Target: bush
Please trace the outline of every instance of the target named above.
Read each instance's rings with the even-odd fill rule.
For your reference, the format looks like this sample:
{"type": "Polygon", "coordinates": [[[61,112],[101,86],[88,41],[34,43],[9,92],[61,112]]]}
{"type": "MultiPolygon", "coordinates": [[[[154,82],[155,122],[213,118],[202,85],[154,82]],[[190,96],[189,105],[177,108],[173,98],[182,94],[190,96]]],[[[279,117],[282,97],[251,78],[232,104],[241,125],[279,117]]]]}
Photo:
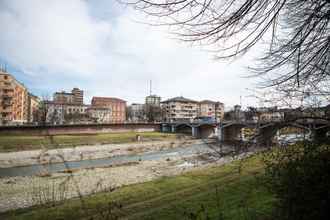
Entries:
{"type": "Polygon", "coordinates": [[[311,143],[303,143],[274,150],[265,154],[264,161],[266,165],[265,176],[266,184],[272,192],[277,198],[277,203],[274,212],[275,219],[306,220],[326,219],[330,219],[330,146],[317,146],[311,143]]]}

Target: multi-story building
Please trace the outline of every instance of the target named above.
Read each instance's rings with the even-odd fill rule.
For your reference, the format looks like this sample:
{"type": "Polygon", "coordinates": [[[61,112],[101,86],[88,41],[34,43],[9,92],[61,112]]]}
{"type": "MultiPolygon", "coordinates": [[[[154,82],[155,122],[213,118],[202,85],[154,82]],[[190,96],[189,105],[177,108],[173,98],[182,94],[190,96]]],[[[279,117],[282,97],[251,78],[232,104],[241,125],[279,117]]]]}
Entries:
{"type": "Polygon", "coordinates": [[[84,94],[83,90],[81,90],[78,88],[73,88],[71,92],[73,95],[73,103],[78,104],[84,105],[83,104],[83,98],[84,94]]]}
{"type": "Polygon", "coordinates": [[[19,124],[26,123],[28,119],[28,91],[26,87],[21,83],[16,80],[12,75],[1,69],[0,70],[0,124],[19,124]]]}
{"type": "Polygon", "coordinates": [[[63,103],[61,104],[68,103],[73,103],[73,95],[74,94],[63,91],[60,91],[62,92],[55,92],[53,96],[53,101],[57,103],[63,103]]]}
{"type": "Polygon", "coordinates": [[[189,99],[182,97],[176,97],[162,102],[162,106],[165,118],[163,119],[166,121],[191,121],[197,118],[208,118],[219,122],[219,121],[223,120],[224,116],[224,104],[220,102],[216,102],[208,100],[204,100],[199,102],[194,100],[189,99]]]}
{"type": "Polygon", "coordinates": [[[159,96],[154,95],[150,95],[146,97],[145,100],[145,104],[147,105],[160,106],[161,101],[161,97],[159,96]]]}
{"type": "Polygon", "coordinates": [[[165,116],[164,120],[167,121],[171,122],[178,121],[190,121],[194,119],[198,116],[199,104],[198,102],[190,99],[185,98],[181,96],[177,97],[166,100],[162,102],[163,108],[165,112],[165,116]]]}
{"type": "Polygon", "coordinates": [[[108,97],[93,97],[92,100],[91,104],[93,108],[108,108],[111,112],[111,118],[109,122],[112,123],[121,123],[125,122],[126,118],[126,101],[123,100],[118,98],[108,97]]]}
{"type": "Polygon", "coordinates": [[[40,106],[40,101],[39,97],[36,96],[30,93],[28,93],[28,122],[30,123],[37,122],[37,113],[40,106]]]}
{"type": "Polygon", "coordinates": [[[72,103],[64,103],[53,101],[45,101],[44,104],[45,104],[46,118],[46,122],[52,124],[63,124],[74,121],[71,119],[75,119],[75,123],[79,123],[86,118],[87,114],[87,109],[91,106],[87,105],[84,105],[72,103]]]}
{"type": "Polygon", "coordinates": [[[223,119],[224,115],[224,104],[220,102],[216,102],[208,100],[204,100],[200,102],[199,103],[199,114],[197,114],[201,117],[210,117],[214,119],[219,122],[220,121],[223,119]]]}
{"type": "Polygon", "coordinates": [[[71,92],[71,93],[63,91],[54,93],[53,98],[54,101],[58,103],[68,103],[80,105],[83,105],[83,90],[81,90],[77,88],[73,88],[71,92]]]}

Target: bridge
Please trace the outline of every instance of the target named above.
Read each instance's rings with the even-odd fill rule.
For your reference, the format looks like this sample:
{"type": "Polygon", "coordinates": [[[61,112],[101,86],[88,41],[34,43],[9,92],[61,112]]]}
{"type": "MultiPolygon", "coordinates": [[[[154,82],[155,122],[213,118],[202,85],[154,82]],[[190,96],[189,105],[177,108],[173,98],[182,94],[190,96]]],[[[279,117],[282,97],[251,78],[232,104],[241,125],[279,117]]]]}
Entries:
{"type": "Polygon", "coordinates": [[[161,130],[162,132],[183,133],[191,135],[194,137],[199,138],[208,138],[213,136],[217,134],[217,130],[220,124],[215,122],[198,122],[194,121],[196,122],[178,122],[162,123],[161,126],[161,130]]]}
{"type": "Polygon", "coordinates": [[[330,132],[330,121],[320,118],[299,118],[286,121],[282,120],[268,121],[248,121],[244,120],[224,121],[219,123],[215,122],[181,122],[161,123],[161,132],[185,133],[197,138],[203,138],[216,137],[221,141],[240,141],[242,140],[253,141],[262,146],[267,146],[271,144],[273,139],[278,133],[279,130],[288,127],[298,128],[306,131],[306,135],[318,142],[324,142],[327,138],[327,133],[330,132]],[[247,128],[254,129],[255,131],[253,136],[249,138],[245,138],[244,135],[243,128],[247,128]]]}

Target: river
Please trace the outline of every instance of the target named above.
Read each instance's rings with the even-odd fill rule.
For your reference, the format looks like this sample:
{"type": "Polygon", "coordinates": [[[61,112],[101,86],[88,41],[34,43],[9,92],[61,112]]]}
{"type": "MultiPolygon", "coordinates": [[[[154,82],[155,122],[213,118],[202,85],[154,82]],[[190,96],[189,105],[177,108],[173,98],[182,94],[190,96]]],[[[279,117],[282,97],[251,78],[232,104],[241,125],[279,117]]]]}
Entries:
{"type": "MultiPolygon", "coordinates": [[[[4,168],[0,168],[0,178],[8,177],[21,176],[30,176],[37,175],[41,173],[48,173],[50,174],[60,172],[69,169],[80,169],[100,167],[129,163],[130,162],[136,162],[154,160],[158,160],[166,158],[177,157],[189,157],[214,152],[214,149],[208,144],[205,143],[201,144],[192,144],[188,146],[180,147],[180,146],[175,148],[153,152],[145,152],[140,154],[132,155],[122,155],[114,156],[106,158],[98,159],[91,159],[76,161],[71,161],[59,163],[38,164],[34,165],[15,167],[4,168]]],[[[228,146],[226,149],[229,150],[228,146]]]]}

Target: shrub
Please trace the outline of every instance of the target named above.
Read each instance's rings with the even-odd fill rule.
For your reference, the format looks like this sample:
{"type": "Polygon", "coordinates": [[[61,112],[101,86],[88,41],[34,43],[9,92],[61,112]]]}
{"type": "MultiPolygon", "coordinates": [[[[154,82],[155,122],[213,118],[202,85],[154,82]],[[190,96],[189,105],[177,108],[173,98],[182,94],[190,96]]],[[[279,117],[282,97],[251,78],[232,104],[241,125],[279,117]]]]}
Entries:
{"type": "Polygon", "coordinates": [[[330,219],[330,146],[320,146],[310,143],[303,143],[274,150],[265,154],[264,161],[266,165],[265,176],[266,184],[277,198],[277,203],[274,212],[274,217],[277,219],[303,220],[318,219],[330,219]]]}

